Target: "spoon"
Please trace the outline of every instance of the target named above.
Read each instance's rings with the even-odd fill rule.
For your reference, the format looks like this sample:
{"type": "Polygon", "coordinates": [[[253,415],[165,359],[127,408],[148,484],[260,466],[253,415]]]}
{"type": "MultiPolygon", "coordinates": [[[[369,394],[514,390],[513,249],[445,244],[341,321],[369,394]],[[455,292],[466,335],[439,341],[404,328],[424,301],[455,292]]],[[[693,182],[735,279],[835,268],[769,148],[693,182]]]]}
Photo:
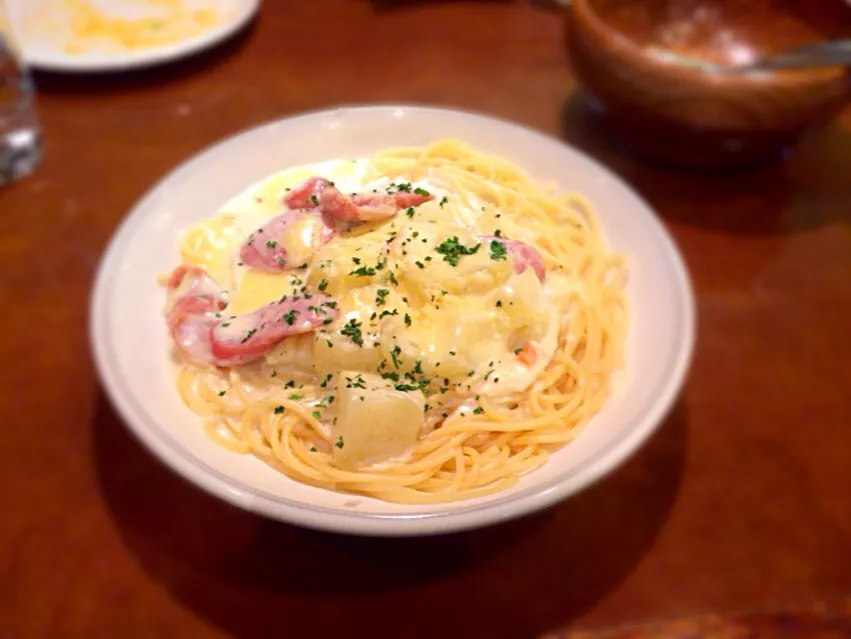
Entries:
{"type": "Polygon", "coordinates": [[[726,68],[727,71],[742,72],[771,70],[816,68],[834,66],[851,65],[851,39],[831,40],[800,46],[747,63],[726,68]]]}
{"type": "Polygon", "coordinates": [[[722,64],[696,57],[682,54],[666,49],[654,46],[649,48],[649,52],[655,57],[679,64],[700,68],[706,71],[725,73],[745,73],[763,71],[816,68],[835,66],[851,65],[851,39],[825,41],[801,46],[744,63],[722,64]]]}

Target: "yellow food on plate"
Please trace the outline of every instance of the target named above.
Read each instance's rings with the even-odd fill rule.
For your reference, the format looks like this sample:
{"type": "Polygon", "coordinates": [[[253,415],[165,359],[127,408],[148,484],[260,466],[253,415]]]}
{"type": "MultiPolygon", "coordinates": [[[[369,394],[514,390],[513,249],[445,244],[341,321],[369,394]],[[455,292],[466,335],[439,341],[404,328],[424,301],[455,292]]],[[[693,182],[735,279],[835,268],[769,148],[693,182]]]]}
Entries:
{"type": "Polygon", "coordinates": [[[213,0],[110,0],[38,0],[24,17],[22,24],[26,36],[51,42],[62,42],[66,53],[77,54],[95,51],[130,51],[162,46],[195,37],[225,22],[228,17],[213,0]]]}
{"type": "Polygon", "coordinates": [[[218,214],[186,230],[180,240],[180,262],[169,280],[165,313],[178,368],[177,387],[185,402],[202,420],[209,436],[232,451],[252,454],[293,479],[319,487],[403,503],[441,502],[485,495],[514,485],[522,475],[544,464],[553,451],[570,442],[610,396],[613,375],[623,366],[627,323],[625,258],[608,247],[589,203],[580,195],[538,185],[512,163],[470,148],[458,140],[442,140],[424,147],[388,149],[366,158],[344,158],[286,170],[262,180],[223,206],[218,214]]]}

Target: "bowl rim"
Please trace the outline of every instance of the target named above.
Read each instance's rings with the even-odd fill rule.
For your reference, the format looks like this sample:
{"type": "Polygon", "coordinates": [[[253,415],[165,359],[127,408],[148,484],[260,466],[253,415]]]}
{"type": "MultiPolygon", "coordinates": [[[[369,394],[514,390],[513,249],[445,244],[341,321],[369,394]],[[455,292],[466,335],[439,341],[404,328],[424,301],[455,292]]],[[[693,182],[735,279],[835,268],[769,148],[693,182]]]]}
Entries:
{"type": "Polygon", "coordinates": [[[323,108],[295,114],[250,127],[211,144],[174,167],[152,185],[136,202],[114,232],[100,260],[90,302],[89,339],[100,381],[108,397],[124,423],[144,446],[174,472],[209,493],[233,505],[270,518],[311,528],[333,532],[377,536],[413,536],[439,534],[481,527],[517,518],[545,508],[584,489],[618,467],[640,447],[660,425],[673,406],[684,384],[693,357],[696,335],[696,302],[688,270],[675,242],[651,207],[628,184],[598,161],[563,141],[519,123],[473,111],[416,104],[372,103],[323,108]],[[515,494],[465,508],[429,513],[363,513],[307,504],[285,499],[246,485],[235,486],[235,482],[170,440],[158,425],[145,423],[149,418],[122,384],[123,380],[111,370],[115,368],[105,335],[108,321],[114,268],[135,227],[144,220],[142,213],[168,182],[179,177],[241,137],[259,134],[285,121],[291,124],[332,114],[383,111],[391,113],[401,110],[472,119],[517,129],[539,143],[563,145],[608,178],[614,181],[647,210],[646,221],[656,242],[665,253],[676,284],[678,311],[681,324],[677,349],[671,369],[644,413],[636,418],[636,426],[619,441],[587,460],[576,472],[541,486],[532,486],[515,494]]]}
{"type": "Polygon", "coordinates": [[[653,56],[624,32],[609,25],[592,6],[594,0],[571,0],[568,9],[569,18],[579,22],[585,28],[592,30],[598,38],[610,42],[609,48],[653,70],[676,76],[681,80],[687,80],[696,84],[729,90],[746,91],[761,91],[767,87],[789,90],[801,90],[811,85],[828,84],[850,78],[851,74],[842,65],[813,69],[785,69],[763,70],[750,73],[729,73],[722,70],[685,65],[665,58],[653,56]]]}

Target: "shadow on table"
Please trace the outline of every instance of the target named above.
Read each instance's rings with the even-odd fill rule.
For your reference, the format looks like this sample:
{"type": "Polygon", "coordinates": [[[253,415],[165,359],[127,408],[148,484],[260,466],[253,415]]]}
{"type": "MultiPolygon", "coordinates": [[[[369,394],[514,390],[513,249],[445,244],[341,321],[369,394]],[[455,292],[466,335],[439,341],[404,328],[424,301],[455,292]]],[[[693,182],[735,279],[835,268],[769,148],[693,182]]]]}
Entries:
{"type": "Polygon", "coordinates": [[[173,82],[215,67],[224,63],[244,48],[254,32],[256,25],[256,16],[244,27],[224,41],[209,48],[186,57],[169,62],[126,71],[106,71],[83,73],[67,73],[33,70],[34,80],[39,93],[87,94],[133,89],[145,89],[173,82]]]}
{"type": "Polygon", "coordinates": [[[684,404],[678,404],[655,436],[625,465],[579,495],[538,515],[477,531],[420,539],[358,538],[310,531],[264,519],[224,504],[181,480],[155,460],[124,428],[106,398],[100,394],[92,433],[97,471],[104,501],[126,544],[145,571],[187,607],[235,637],[266,637],[276,628],[297,636],[350,637],[404,636],[408,638],[485,637],[489,639],[531,637],[572,621],[619,585],[648,551],[672,507],[684,469],[688,417],[684,404]]]}
{"type": "Polygon", "coordinates": [[[837,123],[827,130],[808,135],[786,160],[756,168],[712,171],[663,166],[634,154],[611,137],[593,104],[580,91],[573,91],[562,109],[562,134],[566,140],[589,154],[619,174],[646,198],[662,217],[670,221],[729,233],[749,235],[774,235],[801,232],[837,221],[851,224],[851,184],[846,169],[851,161],[851,131],[837,123]]]}

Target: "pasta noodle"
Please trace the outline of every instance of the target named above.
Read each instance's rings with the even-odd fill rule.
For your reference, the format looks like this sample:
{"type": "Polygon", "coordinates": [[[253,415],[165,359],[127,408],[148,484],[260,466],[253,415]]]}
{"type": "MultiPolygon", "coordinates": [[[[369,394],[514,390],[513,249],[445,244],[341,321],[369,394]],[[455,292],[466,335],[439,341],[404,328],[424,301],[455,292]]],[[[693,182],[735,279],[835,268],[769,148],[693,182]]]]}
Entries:
{"type": "MultiPolygon", "coordinates": [[[[437,194],[451,194],[421,207],[430,225],[440,228],[442,216],[467,224],[479,234],[513,237],[538,251],[546,273],[542,284],[526,268],[528,279],[541,289],[529,312],[539,326],[536,361],[526,366],[524,348],[510,349],[489,371],[479,368],[461,382],[456,374],[441,385],[438,374],[419,384],[425,399],[424,421],[413,444],[401,455],[360,466],[340,461],[342,438],[337,436],[333,424],[341,413],[342,374],[335,376],[336,390],[319,368],[319,350],[325,339],[324,334],[293,336],[271,357],[232,367],[205,366],[180,358],[176,386],[186,405],[203,419],[207,436],[236,453],[251,454],[291,478],[309,485],[403,503],[435,503],[485,495],[513,486],[521,476],[545,464],[552,452],[573,440],[611,394],[613,374],[623,365],[628,310],[623,292],[627,269],[624,257],[608,248],[590,203],[579,193],[560,193],[554,186],[539,186],[509,161],[473,150],[458,140],[443,140],[427,146],[384,150],[366,160],[364,181],[372,184],[391,177],[395,183],[426,184],[437,194]],[[512,383],[513,370],[533,376],[512,383]],[[516,388],[497,389],[498,375],[516,388]],[[545,332],[553,321],[550,342],[545,332]]],[[[420,316],[437,318],[434,326],[477,321],[469,312],[440,319],[458,298],[485,299],[494,307],[492,290],[467,289],[428,301],[410,302],[420,316]]],[[[216,268],[206,252],[212,227],[203,223],[185,234],[180,245],[184,263],[216,268]]],[[[380,281],[388,300],[412,290],[403,267],[398,267],[399,287],[380,281]]],[[[411,231],[404,226],[417,220],[409,208],[410,217],[400,213],[387,243],[411,231]]],[[[314,284],[331,266],[317,274],[315,263],[301,277],[314,284]]],[[[422,277],[439,267],[449,269],[437,253],[422,277]]],[[[491,242],[493,265],[500,266],[500,247],[491,242]]],[[[386,233],[387,225],[367,224],[369,233],[386,233]]],[[[407,330],[397,316],[391,318],[400,331],[407,330]]],[[[353,242],[364,231],[352,229],[353,242]]],[[[374,339],[387,341],[386,331],[374,339]]],[[[407,379],[416,379],[408,367],[407,379]]],[[[508,272],[511,279],[525,276],[508,272]]]]}

